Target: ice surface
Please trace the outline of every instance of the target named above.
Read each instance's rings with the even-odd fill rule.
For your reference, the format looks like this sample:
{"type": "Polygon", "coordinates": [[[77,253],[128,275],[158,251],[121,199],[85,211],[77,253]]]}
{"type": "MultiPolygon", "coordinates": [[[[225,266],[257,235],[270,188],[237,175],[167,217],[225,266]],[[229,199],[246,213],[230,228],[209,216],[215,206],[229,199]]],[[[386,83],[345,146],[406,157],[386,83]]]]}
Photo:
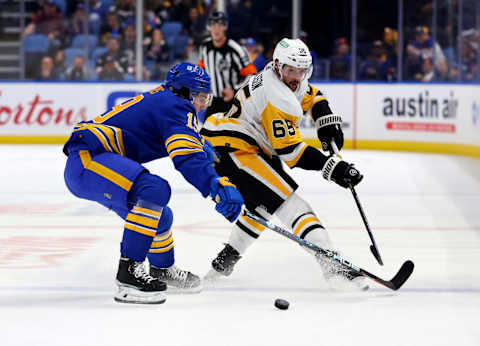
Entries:
{"type": "MultiPolygon", "coordinates": [[[[369,251],[369,240],[350,192],[324,180],[318,173],[294,169],[291,173],[300,184],[299,193],[312,205],[329,231],[332,239],[347,259],[381,277],[390,279],[408,258],[417,264],[413,275],[400,291],[394,292],[372,283],[372,289],[365,293],[333,293],[328,291],[315,260],[297,245],[267,230],[240,262],[231,277],[209,286],[200,294],[187,295],[169,294],[166,304],[155,306],[118,304],[113,301],[115,275],[118,261],[122,222],[115,214],[94,203],[78,199],[68,193],[63,182],[64,157],[59,146],[4,146],[0,151],[0,346],[129,345],[356,345],[480,345],[480,161],[468,158],[438,155],[365,151],[344,151],[344,158],[354,162],[366,177],[357,189],[385,264],[380,268],[369,251]],[[290,310],[281,311],[273,307],[276,297],[290,301],[290,310]]],[[[174,234],[177,265],[203,275],[209,270],[209,264],[228,238],[230,225],[215,212],[211,201],[205,200],[175,172],[170,161],[166,158],[148,165],[150,170],[169,180],[173,188],[174,234]]]]}

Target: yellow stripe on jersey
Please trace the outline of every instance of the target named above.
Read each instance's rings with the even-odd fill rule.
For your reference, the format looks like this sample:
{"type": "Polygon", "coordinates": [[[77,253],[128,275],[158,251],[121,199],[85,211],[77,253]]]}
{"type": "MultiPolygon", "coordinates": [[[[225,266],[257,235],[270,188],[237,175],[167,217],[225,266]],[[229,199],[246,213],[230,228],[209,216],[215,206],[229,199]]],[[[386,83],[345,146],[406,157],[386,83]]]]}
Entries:
{"type": "Polygon", "coordinates": [[[136,206],[135,207],[134,205],[133,210],[140,213],[145,214],[152,217],[159,218],[161,217],[162,213],[162,212],[149,209],[143,208],[136,206]]]}
{"type": "Polygon", "coordinates": [[[289,161],[285,161],[286,164],[291,168],[295,166],[302,156],[304,152],[308,146],[309,145],[303,145],[302,149],[299,152],[295,158],[289,161]]]}
{"type": "Polygon", "coordinates": [[[312,216],[305,219],[296,226],[294,230],[294,235],[298,235],[299,231],[307,224],[314,221],[320,223],[320,222],[316,217],[312,216]]]}
{"type": "Polygon", "coordinates": [[[176,134],[171,136],[165,141],[165,145],[167,149],[168,148],[171,142],[181,139],[194,142],[200,146],[202,146],[202,145],[199,140],[195,137],[185,134],[176,134]]]}
{"type": "Polygon", "coordinates": [[[110,145],[117,154],[121,154],[121,152],[117,145],[115,137],[115,133],[113,129],[109,127],[102,125],[96,125],[96,127],[102,131],[107,137],[109,141],[110,145]]]}
{"type": "Polygon", "coordinates": [[[274,106],[269,102],[268,102],[261,116],[262,120],[262,123],[268,138],[274,149],[281,149],[302,142],[301,136],[297,126],[298,116],[289,114],[274,106]]]}
{"type": "Polygon", "coordinates": [[[232,136],[216,136],[208,137],[210,136],[205,136],[208,141],[215,147],[220,146],[227,146],[236,149],[242,150],[242,151],[255,154],[259,152],[259,148],[256,146],[250,144],[244,140],[233,136],[233,133],[232,136]]]}
{"type": "Polygon", "coordinates": [[[169,155],[173,161],[173,158],[179,155],[188,155],[199,152],[204,152],[203,149],[185,149],[181,150],[175,150],[169,153],[169,155]]]}
{"type": "Polygon", "coordinates": [[[195,149],[199,149],[203,150],[203,148],[200,144],[191,142],[191,141],[180,139],[178,139],[174,141],[171,141],[169,145],[165,148],[169,154],[174,150],[179,148],[183,148],[185,149],[190,148],[195,149]]]}
{"type": "Polygon", "coordinates": [[[79,153],[84,168],[90,170],[99,175],[111,181],[125,190],[129,192],[133,184],[133,182],[124,177],[118,173],[92,160],[90,154],[88,150],[80,150],[79,153]]]}
{"type": "Polygon", "coordinates": [[[239,162],[244,166],[248,168],[256,174],[260,178],[277,189],[287,197],[291,194],[291,189],[283,184],[281,180],[276,176],[276,172],[271,170],[271,168],[263,163],[256,155],[247,154],[240,152],[234,152],[232,153],[239,162]]]}
{"type": "Polygon", "coordinates": [[[159,219],[152,219],[148,217],[141,216],[130,213],[129,213],[126,218],[127,221],[131,221],[154,229],[156,230],[158,226],[159,219]]]}
{"type": "Polygon", "coordinates": [[[94,124],[84,124],[75,127],[73,132],[84,130],[88,130],[93,133],[102,144],[104,148],[107,152],[114,152],[121,155],[125,156],[125,151],[123,143],[122,133],[120,129],[113,127],[104,125],[94,124]],[[107,139],[106,141],[105,136],[107,139]]]}
{"type": "Polygon", "coordinates": [[[172,242],[168,247],[157,249],[151,249],[150,248],[149,253],[161,253],[166,252],[168,251],[174,247],[174,242],[172,242]]]}
{"type": "Polygon", "coordinates": [[[240,123],[237,119],[233,118],[224,118],[226,117],[217,118],[214,116],[209,116],[206,121],[209,123],[211,123],[216,126],[223,124],[231,124],[240,125],[240,123]]]}
{"type": "Polygon", "coordinates": [[[136,225],[128,223],[125,223],[124,229],[125,228],[148,236],[153,237],[155,236],[156,232],[155,230],[149,230],[145,228],[142,228],[136,225]]]}
{"type": "Polygon", "coordinates": [[[309,83],[309,88],[303,99],[301,103],[302,109],[305,113],[306,112],[312,108],[315,103],[322,100],[326,100],[326,98],[322,96],[318,89],[314,86],[310,84],[309,83]]]}

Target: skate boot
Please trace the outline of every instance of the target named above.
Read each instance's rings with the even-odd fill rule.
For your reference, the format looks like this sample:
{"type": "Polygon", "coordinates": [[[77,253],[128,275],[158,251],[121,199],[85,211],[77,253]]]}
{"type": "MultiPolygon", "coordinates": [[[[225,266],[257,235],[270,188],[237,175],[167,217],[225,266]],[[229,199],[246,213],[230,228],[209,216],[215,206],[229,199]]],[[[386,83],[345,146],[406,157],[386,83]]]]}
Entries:
{"type": "Polygon", "coordinates": [[[137,262],[122,255],[119,262],[119,266],[116,278],[116,282],[118,287],[118,291],[114,297],[115,301],[125,303],[150,304],[160,304],[166,301],[166,294],[167,284],[147,274],[143,262],[137,262]]]}
{"type": "Polygon", "coordinates": [[[331,258],[319,254],[315,254],[315,258],[320,265],[327,283],[332,290],[341,291],[349,291],[354,290],[365,291],[369,289],[369,287],[365,279],[366,278],[355,271],[351,269],[345,268],[331,258]]]}
{"type": "Polygon", "coordinates": [[[168,268],[158,268],[150,264],[150,275],[164,282],[168,285],[168,291],[169,290],[185,293],[199,293],[202,289],[202,283],[200,277],[188,271],[182,270],[174,265],[168,268]]]}
{"type": "Polygon", "coordinates": [[[235,265],[241,258],[240,253],[227,243],[224,248],[217,256],[212,262],[212,266],[214,270],[224,276],[229,276],[233,271],[235,265]]]}

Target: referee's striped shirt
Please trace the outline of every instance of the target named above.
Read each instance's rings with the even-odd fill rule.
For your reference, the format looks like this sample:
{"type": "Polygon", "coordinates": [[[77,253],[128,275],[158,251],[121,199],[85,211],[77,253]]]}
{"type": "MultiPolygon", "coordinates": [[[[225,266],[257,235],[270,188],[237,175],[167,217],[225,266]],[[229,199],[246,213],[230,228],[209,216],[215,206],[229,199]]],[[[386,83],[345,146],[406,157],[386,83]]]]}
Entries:
{"type": "Polygon", "coordinates": [[[232,39],[227,39],[226,43],[220,48],[214,47],[212,38],[208,38],[200,47],[200,55],[198,65],[205,69],[211,79],[212,91],[214,96],[218,97],[222,97],[222,90],[226,88],[230,88],[236,91],[246,76],[250,74],[255,74],[257,71],[255,67],[251,62],[247,52],[244,48],[232,39]]]}

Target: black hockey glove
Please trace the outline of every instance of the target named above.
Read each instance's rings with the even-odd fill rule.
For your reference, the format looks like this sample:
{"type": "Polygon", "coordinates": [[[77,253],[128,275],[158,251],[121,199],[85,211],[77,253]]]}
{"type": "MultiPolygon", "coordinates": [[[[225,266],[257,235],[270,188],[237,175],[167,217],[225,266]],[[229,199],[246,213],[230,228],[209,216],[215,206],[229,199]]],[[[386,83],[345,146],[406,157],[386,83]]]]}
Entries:
{"type": "Polygon", "coordinates": [[[338,157],[332,156],[327,160],[322,169],[322,175],[326,180],[333,181],[344,188],[348,188],[350,183],[354,187],[363,180],[363,175],[351,164],[339,159],[338,157]]]}
{"type": "Polygon", "coordinates": [[[330,115],[325,115],[318,118],[315,123],[317,129],[317,133],[318,137],[322,144],[322,149],[325,151],[329,151],[332,155],[334,152],[330,143],[334,140],[336,145],[339,151],[343,147],[344,141],[344,136],[342,131],[341,126],[342,121],[340,116],[332,114],[328,114],[330,115]]]}

